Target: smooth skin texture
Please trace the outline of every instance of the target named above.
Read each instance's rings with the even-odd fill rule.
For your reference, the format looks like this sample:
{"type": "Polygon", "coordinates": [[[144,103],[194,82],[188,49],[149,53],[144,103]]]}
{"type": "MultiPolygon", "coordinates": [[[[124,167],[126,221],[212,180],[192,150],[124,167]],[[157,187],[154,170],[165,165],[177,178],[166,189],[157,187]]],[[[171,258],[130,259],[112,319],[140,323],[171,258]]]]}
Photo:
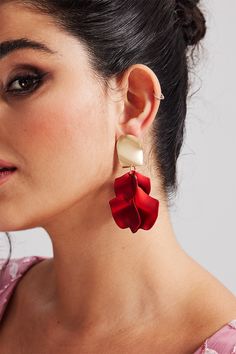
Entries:
{"type": "MultiPolygon", "coordinates": [[[[114,197],[113,183],[115,178],[127,172],[119,164],[116,153],[116,141],[121,134],[133,134],[143,140],[146,158],[151,147],[149,131],[161,103],[153,97],[153,91],[160,96],[161,87],[157,77],[147,66],[136,64],[127,69],[120,79],[114,78],[110,80],[111,90],[106,90],[90,66],[86,49],[78,40],[59,29],[52,19],[13,2],[0,4],[0,42],[23,38],[43,42],[56,54],[29,49],[15,51],[0,60],[0,158],[10,161],[18,167],[16,175],[0,188],[0,231],[17,231],[41,226],[48,232],[53,246],[54,258],[38,264],[26,274],[17,287],[0,330],[0,351],[6,354],[79,353],[163,353],[188,354],[198,348],[205,339],[236,316],[236,297],[216,279],[185,253],[176,239],[159,179],[155,176],[152,168],[153,162],[147,162],[136,170],[151,178],[151,195],[160,201],[159,217],[153,228],[147,231],[141,230],[134,234],[128,229],[122,230],[114,223],[108,201],[114,197]],[[19,70],[14,67],[21,64],[31,65],[47,73],[43,82],[35,92],[21,97],[6,91],[7,82],[19,74],[33,74],[28,70],[19,70]]],[[[24,90],[24,85],[16,80],[10,89],[24,90]]]]}

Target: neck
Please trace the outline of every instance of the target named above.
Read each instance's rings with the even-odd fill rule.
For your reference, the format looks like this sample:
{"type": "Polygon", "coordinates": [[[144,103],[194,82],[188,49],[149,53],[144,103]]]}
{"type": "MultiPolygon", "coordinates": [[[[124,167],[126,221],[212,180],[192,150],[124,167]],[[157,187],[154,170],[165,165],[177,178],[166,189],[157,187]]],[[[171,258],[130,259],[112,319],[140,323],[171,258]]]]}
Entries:
{"type": "Polygon", "coordinates": [[[178,244],[175,237],[166,205],[156,196],[160,203],[158,219],[152,229],[147,231],[139,229],[134,235],[129,229],[119,229],[112,218],[108,200],[113,196],[113,191],[104,192],[97,193],[95,198],[93,192],[71,208],[58,215],[44,226],[50,237],[52,242],[54,258],[50,261],[47,275],[51,290],[52,308],[51,320],[67,329],[95,328],[99,331],[126,329],[131,328],[135,322],[141,324],[168,318],[173,312],[173,307],[182,302],[189,286],[190,271],[188,265],[189,259],[178,244]]]}

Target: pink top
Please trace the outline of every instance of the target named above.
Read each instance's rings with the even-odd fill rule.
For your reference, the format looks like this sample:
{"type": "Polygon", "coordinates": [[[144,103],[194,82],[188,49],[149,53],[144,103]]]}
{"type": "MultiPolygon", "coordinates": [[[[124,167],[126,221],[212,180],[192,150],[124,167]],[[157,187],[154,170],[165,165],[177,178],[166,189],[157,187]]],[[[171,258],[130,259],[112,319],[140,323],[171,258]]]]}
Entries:
{"type": "MultiPolygon", "coordinates": [[[[1,269],[6,260],[0,260],[0,323],[8,303],[18,282],[27,271],[29,269],[35,264],[47,258],[39,256],[31,256],[17,259],[11,259],[5,270],[3,275],[1,275],[1,269]]],[[[200,347],[192,354],[236,354],[236,319],[232,319],[232,320],[223,326],[214,333],[204,341],[200,347]]]]}

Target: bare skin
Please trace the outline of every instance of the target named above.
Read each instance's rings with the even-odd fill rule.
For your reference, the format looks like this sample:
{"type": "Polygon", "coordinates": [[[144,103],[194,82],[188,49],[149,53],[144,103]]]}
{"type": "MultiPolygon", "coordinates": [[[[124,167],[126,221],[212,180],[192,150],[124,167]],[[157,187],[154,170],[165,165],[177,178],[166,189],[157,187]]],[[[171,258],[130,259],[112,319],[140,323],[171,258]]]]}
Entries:
{"type": "Polygon", "coordinates": [[[177,241],[171,222],[165,196],[150,162],[136,170],[150,177],[152,185],[151,196],[160,201],[159,217],[153,228],[147,231],[141,230],[134,234],[128,229],[119,229],[112,218],[108,201],[114,197],[113,183],[115,178],[125,173],[117,160],[115,144],[120,135],[132,134],[143,140],[146,157],[150,148],[149,131],[161,103],[153,97],[153,91],[160,96],[161,86],[157,77],[147,66],[137,64],[126,70],[120,81],[115,78],[110,81],[111,90],[106,91],[89,66],[86,50],[78,40],[59,30],[49,17],[36,13],[13,2],[0,5],[0,42],[26,37],[44,43],[57,54],[47,54],[31,49],[19,50],[0,59],[0,120],[1,158],[12,162],[19,168],[16,177],[0,188],[0,229],[16,231],[42,226],[48,233],[52,242],[54,258],[35,265],[20,281],[9,305],[0,328],[0,351],[6,354],[89,353],[141,353],[189,354],[198,348],[204,340],[229,321],[236,318],[236,297],[214,277],[186,254],[177,241]],[[44,84],[33,94],[19,98],[4,94],[4,88],[11,75],[20,72],[13,67],[21,63],[26,63],[40,68],[48,73],[44,84]]]}

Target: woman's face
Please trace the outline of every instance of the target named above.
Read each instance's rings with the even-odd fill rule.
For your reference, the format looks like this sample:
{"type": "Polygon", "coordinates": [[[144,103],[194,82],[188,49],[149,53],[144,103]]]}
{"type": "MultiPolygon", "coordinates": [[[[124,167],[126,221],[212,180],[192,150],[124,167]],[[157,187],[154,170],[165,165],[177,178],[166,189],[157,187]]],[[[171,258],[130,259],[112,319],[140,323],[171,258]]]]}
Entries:
{"type": "Polygon", "coordinates": [[[111,176],[113,165],[117,113],[114,103],[110,104],[109,98],[90,68],[86,51],[78,40],[62,31],[45,15],[33,12],[13,2],[0,5],[0,44],[22,38],[42,43],[48,47],[55,54],[36,49],[28,48],[12,51],[7,55],[2,46],[0,64],[0,159],[9,161],[19,169],[7,182],[0,186],[0,231],[17,230],[41,226],[45,221],[71,206],[87,194],[98,188],[111,176]],[[18,80],[20,76],[28,78],[18,80]]]}

